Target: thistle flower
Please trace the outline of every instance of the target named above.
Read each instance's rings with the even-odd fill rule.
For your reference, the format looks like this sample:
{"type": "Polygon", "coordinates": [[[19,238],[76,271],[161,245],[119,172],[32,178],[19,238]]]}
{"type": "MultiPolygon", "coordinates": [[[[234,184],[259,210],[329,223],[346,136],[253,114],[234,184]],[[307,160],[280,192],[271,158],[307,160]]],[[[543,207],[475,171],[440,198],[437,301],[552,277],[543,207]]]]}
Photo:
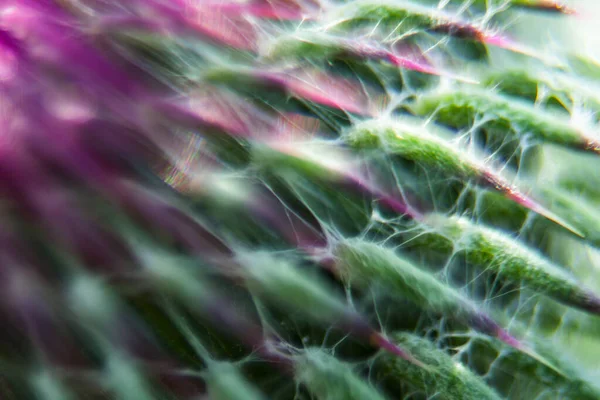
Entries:
{"type": "Polygon", "coordinates": [[[546,10],[552,30],[574,16],[570,6],[544,0],[456,1],[171,0],[0,0],[0,314],[6,324],[0,336],[0,393],[2,398],[337,399],[439,398],[450,399],[539,399],[551,392],[564,399],[597,399],[593,359],[598,347],[595,332],[600,305],[594,246],[598,248],[597,180],[582,167],[597,164],[597,88],[600,68],[589,55],[554,50],[557,63],[548,63],[548,49],[535,48],[509,23],[546,10]],[[540,155],[550,146],[566,156],[549,162],[540,155]]]}

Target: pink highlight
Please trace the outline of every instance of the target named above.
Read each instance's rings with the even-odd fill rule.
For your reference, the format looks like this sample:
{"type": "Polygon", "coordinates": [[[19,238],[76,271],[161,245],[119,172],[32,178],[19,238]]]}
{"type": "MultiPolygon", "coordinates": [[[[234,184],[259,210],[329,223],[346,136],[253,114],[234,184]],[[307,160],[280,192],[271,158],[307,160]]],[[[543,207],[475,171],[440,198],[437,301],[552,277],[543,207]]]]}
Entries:
{"type": "Polygon", "coordinates": [[[409,362],[421,368],[426,369],[430,369],[427,365],[422,362],[418,360],[407,352],[396,345],[379,333],[376,332],[371,335],[371,342],[378,347],[409,362]]]}
{"type": "MultiPolygon", "coordinates": [[[[371,115],[369,108],[369,97],[365,94],[363,89],[359,83],[324,73],[304,71],[292,71],[283,76],[278,79],[289,91],[297,96],[322,105],[342,110],[360,115],[371,115]]],[[[277,79],[275,75],[270,79],[277,79]]]]}
{"type": "Polygon", "coordinates": [[[307,17],[300,6],[296,4],[279,4],[275,2],[261,1],[254,1],[249,3],[231,2],[207,2],[202,6],[213,8],[222,12],[226,15],[237,17],[248,15],[264,19],[283,20],[295,21],[300,20],[308,18],[307,17]]]}
{"type": "Polygon", "coordinates": [[[426,65],[416,62],[404,57],[398,56],[390,52],[388,52],[385,57],[390,63],[398,67],[419,72],[426,74],[449,78],[468,83],[478,83],[477,81],[447,73],[443,71],[438,70],[434,68],[429,65],[426,65]]]}
{"type": "Polygon", "coordinates": [[[524,348],[523,344],[517,339],[511,335],[506,331],[502,328],[498,327],[495,333],[495,336],[500,340],[511,347],[516,348],[514,349],[520,350],[524,348]]]}
{"type": "Polygon", "coordinates": [[[392,53],[388,53],[385,58],[392,64],[399,67],[427,74],[436,75],[441,75],[441,73],[436,70],[432,67],[428,65],[421,64],[404,57],[398,56],[392,53]]]}
{"type": "Polygon", "coordinates": [[[555,223],[570,231],[578,236],[583,237],[583,234],[540,204],[533,199],[519,191],[507,182],[501,177],[488,170],[482,172],[482,179],[488,186],[493,188],[511,200],[555,223]]]}

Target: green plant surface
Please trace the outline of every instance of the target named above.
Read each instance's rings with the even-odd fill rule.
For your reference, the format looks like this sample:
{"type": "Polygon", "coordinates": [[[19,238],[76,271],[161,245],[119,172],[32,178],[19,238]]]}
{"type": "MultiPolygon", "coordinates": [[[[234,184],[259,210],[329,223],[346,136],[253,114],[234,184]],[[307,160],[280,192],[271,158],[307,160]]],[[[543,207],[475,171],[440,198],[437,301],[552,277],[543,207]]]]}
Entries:
{"type": "Polygon", "coordinates": [[[0,270],[0,398],[24,400],[243,400],[501,400],[600,400],[600,340],[600,117],[597,6],[588,1],[506,0],[92,0],[8,0],[0,4],[0,270]]]}

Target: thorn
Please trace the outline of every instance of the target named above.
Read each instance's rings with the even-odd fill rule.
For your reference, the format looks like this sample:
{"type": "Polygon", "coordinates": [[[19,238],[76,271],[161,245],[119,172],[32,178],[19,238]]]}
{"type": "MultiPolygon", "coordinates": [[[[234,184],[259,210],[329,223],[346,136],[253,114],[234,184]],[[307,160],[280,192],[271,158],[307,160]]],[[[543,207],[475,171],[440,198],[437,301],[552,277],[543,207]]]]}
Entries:
{"type": "Polygon", "coordinates": [[[584,146],[584,150],[586,151],[590,151],[592,152],[600,155],[600,141],[592,139],[588,139],[590,140],[587,140],[584,146]]]}
{"type": "Polygon", "coordinates": [[[523,7],[530,8],[530,9],[547,12],[556,12],[567,15],[580,15],[574,8],[557,2],[552,0],[541,0],[536,3],[527,2],[519,6],[523,7]]]}
{"type": "Polygon", "coordinates": [[[568,378],[568,376],[556,366],[539,354],[532,349],[525,345],[521,343],[519,347],[514,347],[519,351],[537,361],[541,363],[564,378],[568,378]]]}
{"type": "Polygon", "coordinates": [[[464,83],[475,84],[479,84],[479,81],[465,77],[460,76],[438,70],[430,66],[421,64],[408,59],[404,57],[398,56],[388,51],[386,58],[390,63],[398,67],[407,69],[431,75],[450,78],[464,83]]]}
{"type": "Polygon", "coordinates": [[[518,351],[538,361],[544,365],[551,369],[560,375],[566,377],[563,372],[543,357],[510,334],[510,333],[500,327],[495,330],[495,335],[497,339],[518,351]]]}
{"type": "Polygon", "coordinates": [[[505,194],[508,198],[553,222],[561,226],[576,235],[582,238],[585,238],[585,234],[568,222],[527,196],[511,188],[500,188],[500,191],[505,194]]]}
{"type": "Polygon", "coordinates": [[[585,238],[585,234],[568,222],[520,191],[506,182],[500,177],[495,175],[489,171],[485,171],[483,174],[483,179],[488,186],[493,188],[501,193],[511,200],[555,223],[561,226],[576,235],[582,238],[585,238]]]}
{"type": "Polygon", "coordinates": [[[431,367],[418,360],[410,354],[401,348],[390,341],[381,334],[376,332],[371,335],[370,340],[372,344],[392,354],[396,355],[413,364],[421,368],[426,370],[431,371],[431,367]]]}

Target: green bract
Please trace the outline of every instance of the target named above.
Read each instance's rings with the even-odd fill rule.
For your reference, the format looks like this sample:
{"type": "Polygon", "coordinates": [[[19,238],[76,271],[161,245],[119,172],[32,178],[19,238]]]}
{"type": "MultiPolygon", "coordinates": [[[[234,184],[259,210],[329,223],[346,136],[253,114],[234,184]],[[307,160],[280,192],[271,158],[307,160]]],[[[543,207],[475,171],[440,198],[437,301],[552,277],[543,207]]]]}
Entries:
{"type": "Polygon", "coordinates": [[[352,400],[368,399],[381,400],[386,399],[376,389],[366,382],[357,374],[353,371],[351,366],[339,360],[320,349],[311,348],[306,350],[300,355],[295,357],[294,361],[295,369],[295,378],[298,382],[303,384],[313,393],[315,397],[321,400],[333,400],[342,398],[352,400]]]}
{"type": "Polygon", "coordinates": [[[417,336],[403,333],[394,336],[395,341],[406,346],[428,361],[432,368],[428,371],[420,370],[408,365],[404,362],[384,356],[377,360],[378,376],[382,379],[388,379],[407,383],[428,396],[438,396],[446,400],[474,399],[498,400],[502,398],[480,378],[475,375],[464,365],[454,360],[445,352],[437,348],[430,342],[417,336]]]}

